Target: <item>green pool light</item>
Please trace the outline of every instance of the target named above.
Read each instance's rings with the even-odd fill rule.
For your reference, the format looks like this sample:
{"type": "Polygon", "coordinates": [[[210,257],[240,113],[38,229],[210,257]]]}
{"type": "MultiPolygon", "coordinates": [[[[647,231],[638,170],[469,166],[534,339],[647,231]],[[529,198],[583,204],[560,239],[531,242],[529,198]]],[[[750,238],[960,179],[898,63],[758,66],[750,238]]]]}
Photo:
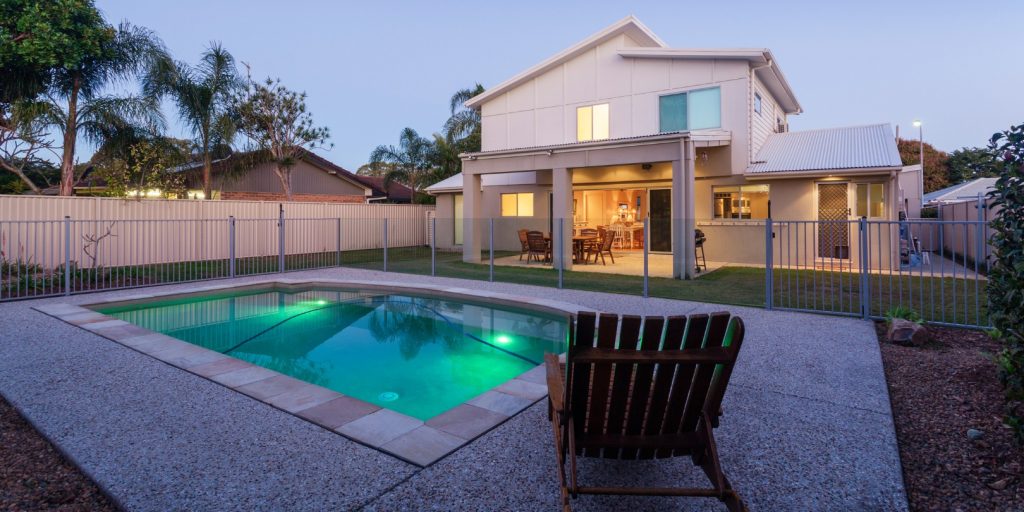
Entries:
{"type": "Polygon", "coordinates": [[[321,299],[316,302],[317,305],[326,305],[327,303],[327,301],[321,299]]]}
{"type": "Polygon", "coordinates": [[[506,335],[499,335],[495,337],[495,341],[498,343],[505,344],[511,343],[512,339],[508,336],[506,335]]]}

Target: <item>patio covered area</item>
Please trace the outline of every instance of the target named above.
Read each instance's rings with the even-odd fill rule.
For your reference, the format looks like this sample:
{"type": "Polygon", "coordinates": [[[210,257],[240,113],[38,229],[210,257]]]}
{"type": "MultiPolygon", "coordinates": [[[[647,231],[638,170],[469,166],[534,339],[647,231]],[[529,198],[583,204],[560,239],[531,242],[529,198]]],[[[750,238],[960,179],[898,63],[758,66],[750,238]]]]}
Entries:
{"type": "MultiPolygon", "coordinates": [[[[492,246],[500,250],[517,250],[528,241],[520,231],[529,230],[535,238],[543,237],[548,248],[542,258],[555,267],[570,270],[583,265],[594,245],[605,245],[604,249],[630,254],[612,265],[621,269],[618,273],[642,276],[642,252],[645,247],[656,254],[657,276],[690,279],[696,274],[692,259],[694,255],[696,152],[701,147],[703,159],[713,162],[704,166],[704,173],[727,167],[731,135],[719,129],[688,132],[674,132],[648,136],[574,143],[543,147],[483,152],[464,155],[460,202],[455,222],[461,225],[455,243],[461,242],[464,262],[481,262],[481,248],[492,246]],[[488,186],[491,196],[485,197],[482,178],[505,174],[533,176],[531,183],[519,182],[518,186],[488,186]],[[529,211],[528,219],[517,217],[517,209],[529,211]],[[642,220],[649,219],[649,229],[645,236],[642,220]]],[[[502,264],[518,264],[504,258],[502,264]]]]}

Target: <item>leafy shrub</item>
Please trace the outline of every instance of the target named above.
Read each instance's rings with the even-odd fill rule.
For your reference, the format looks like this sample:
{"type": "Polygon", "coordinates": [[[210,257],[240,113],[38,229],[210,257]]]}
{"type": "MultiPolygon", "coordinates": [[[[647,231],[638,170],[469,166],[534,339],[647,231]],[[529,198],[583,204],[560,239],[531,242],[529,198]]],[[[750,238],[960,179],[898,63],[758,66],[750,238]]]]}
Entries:
{"type": "Polygon", "coordinates": [[[924,321],[917,312],[909,308],[901,306],[897,306],[888,310],[885,314],[886,321],[891,323],[893,319],[901,319],[906,320],[920,324],[924,321]]]}
{"type": "Polygon", "coordinates": [[[992,225],[994,232],[991,241],[995,254],[995,260],[989,276],[987,291],[990,313],[997,340],[1002,342],[1003,348],[996,358],[1007,401],[1007,424],[1013,428],[1019,441],[1024,441],[1024,123],[992,136],[989,147],[993,150],[1000,169],[999,177],[990,196],[993,200],[994,208],[1001,208],[992,225]]]}

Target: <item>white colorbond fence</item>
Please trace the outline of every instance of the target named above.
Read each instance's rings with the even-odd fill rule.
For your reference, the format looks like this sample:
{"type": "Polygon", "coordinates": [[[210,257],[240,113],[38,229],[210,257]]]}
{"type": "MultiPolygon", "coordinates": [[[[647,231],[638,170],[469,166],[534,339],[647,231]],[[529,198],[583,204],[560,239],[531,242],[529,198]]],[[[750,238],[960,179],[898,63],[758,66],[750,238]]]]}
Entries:
{"type": "Polygon", "coordinates": [[[249,275],[378,261],[385,248],[415,248],[429,245],[426,219],[433,206],[415,205],[304,203],[266,203],[246,201],[127,201],[119,199],[4,196],[0,198],[0,300],[249,275]]]}

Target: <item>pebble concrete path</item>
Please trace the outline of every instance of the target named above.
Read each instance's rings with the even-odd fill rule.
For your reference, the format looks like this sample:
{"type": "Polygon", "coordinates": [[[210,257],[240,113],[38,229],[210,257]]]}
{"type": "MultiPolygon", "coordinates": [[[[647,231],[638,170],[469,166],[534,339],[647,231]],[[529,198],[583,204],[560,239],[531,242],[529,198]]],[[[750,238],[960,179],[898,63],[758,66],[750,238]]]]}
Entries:
{"type": "MultiPolygon", "coordinates": [[[[139,294],[139,289],[0,304],[0,393],[123,508],[142,511],[191,510],[557,510],[559,499],[554,454],[543,400],[433,465],[421,468],[362,445],[268,405],[34,310],[37,305],[60,303],[89,304],[139,294]]],[[[716,434],[724,470],[752,510],[907,510],[887,388],[873,326],[861,320],[630,296],[345,269],[329,269],[285,274],[286,279],[353,279],[454,286],[569,302],[596,310],[638,314],[684,314],[725,310],[741,315],[748,332],[723,407],[725,413],[716,434]]],[[[581,468],[581,478],[608,483],[702,484],[702,473],[687,460],[664,459],[651,462],[588,461],[581,468]]],[[[573,503],[576,511],[632,510],[725,510],[715,499],[583,497],[573,503]]],[[[194,284],[153,287],[148,293],[187,292],[194,284]]],[[[274,279],[272,277],[234,279],[239,284],[274,279]]]]}

